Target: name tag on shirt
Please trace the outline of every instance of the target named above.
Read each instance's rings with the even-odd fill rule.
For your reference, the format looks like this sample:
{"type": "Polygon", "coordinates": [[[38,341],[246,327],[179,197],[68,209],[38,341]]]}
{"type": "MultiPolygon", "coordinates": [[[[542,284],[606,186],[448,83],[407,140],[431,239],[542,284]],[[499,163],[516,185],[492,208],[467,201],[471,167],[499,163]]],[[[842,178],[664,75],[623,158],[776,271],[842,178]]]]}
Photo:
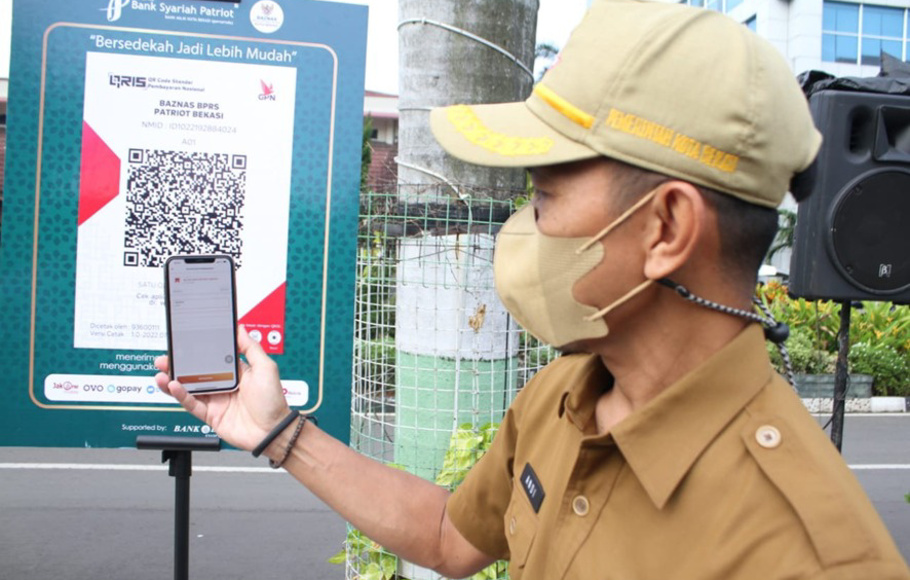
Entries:
{"type": "Polygon", "coordinates": [[[540,508],[545,496],[544,490],[536,474],[530,464],[527,463],[521,475],[520,480],[522,486],[531,504],[534,509],[535,513],[539,513],[540,508]]]}

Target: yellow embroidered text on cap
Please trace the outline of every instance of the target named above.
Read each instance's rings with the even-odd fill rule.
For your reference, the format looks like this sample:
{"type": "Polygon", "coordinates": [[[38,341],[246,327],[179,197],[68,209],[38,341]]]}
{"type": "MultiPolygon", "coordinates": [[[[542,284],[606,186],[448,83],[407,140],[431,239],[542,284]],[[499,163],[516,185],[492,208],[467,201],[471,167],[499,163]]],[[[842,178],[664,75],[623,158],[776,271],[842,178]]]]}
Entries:
{"type": "Polygon", "coordinates": [[[647,140],[662,146],[670,148],[677,153],[684,155],[702,164],[724,172],[730,173],[735,171],[739,161],[739,157],[725,152],[642,117],[611,108],[606,121],[607,126],[627,134],[647,140]]]}
{"type": "Polygon", "coordinates": [[[555,144],[550,138],[530,138],[511,136],[496,132],[489,129],[468,106],[464,105],[452,106],[447,111],[447,117],[457,131],[466,139],[474,144],[501,155],[515,156],[536,155],[546,154],[555,144]]]}

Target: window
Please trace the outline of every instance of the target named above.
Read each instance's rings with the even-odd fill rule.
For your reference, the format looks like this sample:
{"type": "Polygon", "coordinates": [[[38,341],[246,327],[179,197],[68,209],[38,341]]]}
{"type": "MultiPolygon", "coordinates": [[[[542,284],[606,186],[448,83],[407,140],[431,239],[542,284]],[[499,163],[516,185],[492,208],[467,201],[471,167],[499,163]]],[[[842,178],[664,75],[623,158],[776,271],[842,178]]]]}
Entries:
{"type": "Polygon", "coordinates": [[[867,6],[863,9],[862,28],[863,32],[861,37],[862,49],[861,59],[863,64],[881,65],[880,54],[883,51],[902,59],[902,47],[904,35],[904,9],[867,6]]]}
{"type": "Polygon", "coordinates": [[[906,56],[903,50],[906,36],[906,9],[858,4],[850,4],[841,2],[825,1],[823,5],[822,56],[823,61],[871,65],[881,65],[880,53],[883,51],[903,60],[906,56]]]}
{"type": "Polygon", "coordinates": [[[726,13],[732,10],[744,2],[744,0],[680,0],[679,3],[687,5],[726,13]]]}
{"type": "Polygon", "coordinates": [[[743,23],[748,29],[754,32],[757,32],[757,21],[756,16],[752,16],[743,23]]]}

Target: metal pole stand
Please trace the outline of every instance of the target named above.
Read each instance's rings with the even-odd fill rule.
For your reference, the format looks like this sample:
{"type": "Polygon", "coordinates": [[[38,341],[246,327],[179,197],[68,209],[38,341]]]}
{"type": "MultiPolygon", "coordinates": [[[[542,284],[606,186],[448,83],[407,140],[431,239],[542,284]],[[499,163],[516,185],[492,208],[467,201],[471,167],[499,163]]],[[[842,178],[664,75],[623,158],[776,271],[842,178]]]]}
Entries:
{"type": "Polygon", "coordinates": [[[851,302],[848,300],[841,302],[840,325],[837,337],[838,345],[838,353],[835,374],[835,384],[833,396],[833,411],[830,437],[838,452],[842,451],[843,432],[848,378],[848,356],[850,347],[849,341],[851,310],[851,302]]]}
{"type": "Polygon", "coordinates": [[[140,450],[162,450],[162,462],[169,462],[169,475],[175,478],[175,509],[174,576],[175,580],[188,580],[189,552],[189,531],[190,479],[192,472],[192,451],[221,451],[221,438],[190,438],[159,436],[137,436],[136,447],[140,450]]]}

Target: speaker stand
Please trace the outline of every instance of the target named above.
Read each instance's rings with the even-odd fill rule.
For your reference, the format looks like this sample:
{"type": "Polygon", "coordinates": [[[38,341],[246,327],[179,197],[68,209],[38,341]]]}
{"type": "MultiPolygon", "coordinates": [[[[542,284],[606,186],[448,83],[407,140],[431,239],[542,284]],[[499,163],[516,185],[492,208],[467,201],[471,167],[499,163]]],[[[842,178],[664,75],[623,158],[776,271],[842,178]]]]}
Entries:
{"type": "Polygon", "coordinates": [[[840,327],[837,335],[838,347],[838,354],[836,362],[832,420],[831,425],[831,440],[840,453],[842,449],[843,432],[848,373],[848,356],[850,347],[849,340],[851,309],[851,302],[848,300],[841,302],[840,327]]]}

